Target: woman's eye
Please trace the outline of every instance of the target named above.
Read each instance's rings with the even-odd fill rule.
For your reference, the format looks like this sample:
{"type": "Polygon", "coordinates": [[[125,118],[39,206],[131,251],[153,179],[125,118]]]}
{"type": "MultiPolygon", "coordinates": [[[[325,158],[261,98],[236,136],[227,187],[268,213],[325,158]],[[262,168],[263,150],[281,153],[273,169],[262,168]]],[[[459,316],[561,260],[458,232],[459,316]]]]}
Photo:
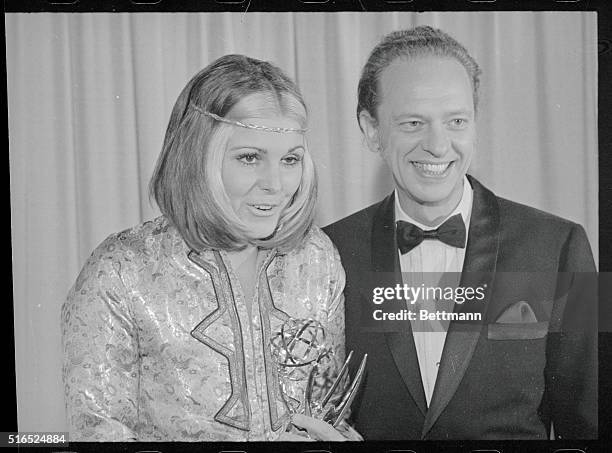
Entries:
{"type": "Polygon", "coordinates": [[[284,158],[283,161],[286,165],[294,165],[302,161],[302,156],[292,155],[284,158]]]}
{"type": "Polygon", "coordinates": [[[250,153],[246,154],[242,154],[237,157],[237,161],[238,160],[243,163],[249,165],[256,163],[256,162],[259,158],[259,156],[255,153],[250,153]]]}

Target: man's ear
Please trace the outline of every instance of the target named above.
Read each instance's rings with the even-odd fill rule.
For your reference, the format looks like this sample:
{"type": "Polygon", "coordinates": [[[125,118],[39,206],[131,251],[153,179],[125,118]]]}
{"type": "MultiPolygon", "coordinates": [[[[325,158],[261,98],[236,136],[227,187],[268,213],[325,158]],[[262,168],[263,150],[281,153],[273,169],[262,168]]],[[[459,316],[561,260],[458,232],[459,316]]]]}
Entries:
{"type": "Polygon", "coordinates": [[[370,115],[370,113],[365,110],[362,110],[359,115],[359,123],[368,147],[371,151],[376,153],[380,152],[382,148],[380,142],[380,136],[378,128],[378,124],[377,120],[370,115]]]}

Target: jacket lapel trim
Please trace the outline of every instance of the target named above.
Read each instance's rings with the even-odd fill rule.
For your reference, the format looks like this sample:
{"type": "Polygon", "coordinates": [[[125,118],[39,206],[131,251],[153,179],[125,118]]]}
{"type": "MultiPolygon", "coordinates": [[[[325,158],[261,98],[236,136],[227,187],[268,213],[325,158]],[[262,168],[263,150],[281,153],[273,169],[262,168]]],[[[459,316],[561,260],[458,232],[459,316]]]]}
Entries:
{"type": "Polygon", "coordinates": [[[290,319],[289,315],[275,306],[267,275],[267,271],[273,260],[277,256],[275,252],[270,252],[265,260],[259,276],[258,288],[260,300],[260,317],[262,328],[262,345],[267,386],[269,412],[272,430],[277,431],[286,425],[290,418],[290,408],[301,403],[289,395],[285,395],[281,386],[279,374],[270,348],[273,332],[277,332],[280,325],[290,319]]]}
{"type": "Polygon", "coordinates": [[[219,410],[214,417],[216,421],[244,431],[250,431],[251,415],[247,390],[246,377],[241,328],[233,297],[233,293],[227,270],[218,251],[213,251],[216,267],[206,261],[199,253],[192,251],[187,254],[189,259],[210,275],[217,298],[218,308],[200,322],[191,332],[192,337],[224,356],[228,362],[231,386],[231,395],[219,410]],[[208,327],[217,321],[222,317],[228,317],[233,328],[233,345],[225,345],[218,341],[207,332],[208,327]]]}

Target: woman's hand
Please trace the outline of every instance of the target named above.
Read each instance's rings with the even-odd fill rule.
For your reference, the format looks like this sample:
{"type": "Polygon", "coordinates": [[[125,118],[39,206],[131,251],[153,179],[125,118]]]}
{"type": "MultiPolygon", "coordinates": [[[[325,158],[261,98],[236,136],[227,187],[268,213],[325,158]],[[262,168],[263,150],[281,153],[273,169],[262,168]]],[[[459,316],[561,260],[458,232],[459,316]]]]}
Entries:
{"type": "Polygon", "coordinates": [[[304,435],[296,429],[282,434],[277,440],[282,441],[362,441],[363,439],[354,429],[344,422],[340,424],[339,429],[334,428],[331,424],[318,419],[300,414],[294,414],[291,421],[292,425],[302,430],[305,430],[304,435]]]}

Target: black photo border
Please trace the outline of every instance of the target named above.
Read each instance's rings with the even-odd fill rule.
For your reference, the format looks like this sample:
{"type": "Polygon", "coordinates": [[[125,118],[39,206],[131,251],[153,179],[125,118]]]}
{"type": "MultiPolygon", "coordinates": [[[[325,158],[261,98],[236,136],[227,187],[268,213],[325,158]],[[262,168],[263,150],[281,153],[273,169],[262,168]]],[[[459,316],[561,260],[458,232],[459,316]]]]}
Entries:
{"type": "MultiPolygon", "coordinates": [[[[4,0],[4,13],[73,12],[77,13],[110,12],[313,12],[365,11],[370,12],[395,11],[596,11],[598,20],[598,75],[599,213],[599,268],[601,277],[600,316],[610,320],[610,310],[607,306],[612,300],[608,280],[612,280],[612,228],[611,224],[612,184],[612,0],[345,0],[54,0],[4,0]]],[[[603,452],[612,451],[612,332],[599,332],[599,439],[590,441],[567,440],[539,441],[376,441],[337,443],[318,442],[304,443],[257,442],[249,443],[72,443],[65,447],[38,447],[34,451],[50,451],[59,453],[88,452],[160,453],[177,452],[222,453],[299,452],[340,453],[357,452],[386,453],[457,452],[540,453],[603,452]]],[[[1,432],[16,432],[18,428],[15,373],[15,359],[11,269],[8,273],[8,283],[4,286],[8,299],[3,305],[4,342],[5,352],[9,357],[9,365],[4,371],[4,390],[1,432]]],[[[8,117],[6,90],[3,94],[5,111],[8,117]]],[[[7,121],[5,144],[8,150],[8,125],[7,121]]],[[[10,238],[10,208],[7,211],[10,238]]],[[[2,36],[5,41],[4,21],[2,21],[2,36]]],[[[8,169],[4,173],[8,182],[10,176],[8,169]]],[[[4,75],[6,83],[6,53],[4,75]]],[[[7,202],[10,207],[10,189],[7,202]]],[[[30,451],[22,447],[17,451],[30,451]]]]}

